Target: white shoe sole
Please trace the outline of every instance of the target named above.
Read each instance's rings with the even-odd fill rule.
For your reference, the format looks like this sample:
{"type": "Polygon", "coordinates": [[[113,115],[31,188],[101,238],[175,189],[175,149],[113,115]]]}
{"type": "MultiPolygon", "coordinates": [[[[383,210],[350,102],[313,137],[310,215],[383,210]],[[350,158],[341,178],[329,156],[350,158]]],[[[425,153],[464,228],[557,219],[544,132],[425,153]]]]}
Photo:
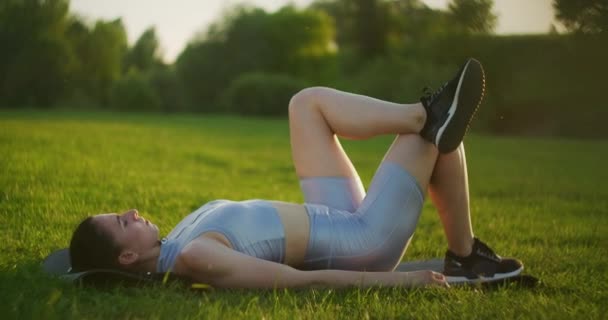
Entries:
{"type": "Polygon", "coordinates": [[[485,277],[481,276],[472,279],[465,277],[445,276],[446,280],[449,284],[470,284],[486,282],[491,282],[513,277],[519,275],[523,271],[524,267],[522,267],[516,270],[509,273],[496,274],[492,277],[485,277]]]}

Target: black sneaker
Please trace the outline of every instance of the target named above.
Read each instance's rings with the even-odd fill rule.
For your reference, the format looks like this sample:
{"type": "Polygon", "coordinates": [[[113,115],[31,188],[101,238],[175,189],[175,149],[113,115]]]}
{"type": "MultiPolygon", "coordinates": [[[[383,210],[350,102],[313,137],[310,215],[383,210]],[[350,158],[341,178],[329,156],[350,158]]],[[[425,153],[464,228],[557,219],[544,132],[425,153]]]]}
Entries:
{"type": "Polygon", "coordinates": [[[448,283],[469,283],[493,281],[516,276],[523,271],[523,265],[518,259],[502,258],[494,253],[486,244],[475,237],[471,255],[464,257],[460,257],[448,250],[444,260],[444,274],[448,283]]]}
{"type": "Polygon", "coordinates": [[[437,146],[440,153],[448,153],[454,150],[460,145],[467,130],[468,126],[482,99],[484,94],[485,84],[485,78],[483,68],[479,61],[470,58],[461,68],[454,78],[443,85],[432,94],[428,92],[420,99],[427,113],[427,119],[425,125],[419,134],[424,138],[437,146]]]}

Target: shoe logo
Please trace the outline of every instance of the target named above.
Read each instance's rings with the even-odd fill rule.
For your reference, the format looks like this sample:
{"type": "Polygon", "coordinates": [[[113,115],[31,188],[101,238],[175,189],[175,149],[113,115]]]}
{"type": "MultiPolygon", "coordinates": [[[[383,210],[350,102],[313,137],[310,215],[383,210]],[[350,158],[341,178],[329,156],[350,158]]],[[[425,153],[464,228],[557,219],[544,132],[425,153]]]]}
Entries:
{"type": "Polygon", "coordinates": [[[476,255],[487,258],[487,259],[495,261],[500,261],[497,257],[485,252],[478,250],[476,251],[476,255]]]}

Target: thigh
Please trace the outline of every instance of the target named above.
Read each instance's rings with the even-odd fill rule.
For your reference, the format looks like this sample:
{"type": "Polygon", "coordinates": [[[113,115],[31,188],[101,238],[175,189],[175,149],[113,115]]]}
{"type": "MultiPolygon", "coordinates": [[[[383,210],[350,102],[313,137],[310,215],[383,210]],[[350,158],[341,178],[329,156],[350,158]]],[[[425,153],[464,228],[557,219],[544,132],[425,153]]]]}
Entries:
{"type": "Polygon", "coordinates": [[[341,267],[348,265],[364,266],[368,270],[391,270],[399,263],[409,244],[416,228],[424,202],[423,192],[420,188],[416,179],[399,165],[389,161],[385,161],[380,166],[369,187],[369,192],[354,215],[360,218],[367,231],[367,236],[357,242],[366,244],[363,254],[353,257],[342,257],[335,260],[336,266],[341,267]]]}
{"type": "Polygon", "coordinates": [[[337,137],[326,122],[323,116],[317,109],[305,106],[291,106],[289,112],[290,136],[293,160],[296,172],[300,178],[313,177],[356,177],[357,174],[352,163],[344,151],[337,137]]]}
{"type": "Polygon", "coordinates": [[[305,203],[312,204],[320,204],[329,207],[350,212],[355,212],[359,207],[365,195],[361,182],[358,178],[336,177],[310,177],[310,178],[300,178],[300,185],[304,195],[305,203]]]}
{"type": "MultiPolygon", "coordinates": [[[[376,201],[363,205],[354,214],[346,211],[324,206],[305,204],[310,220],[310,234],[305,256],[301,268],[307,270],[332,269],[368,271],[391,271],[399,262],[412,236],[422,207],[423,199],[413,178],[398,174],[394,177],[386,176],[376,181],[385,186],[381,189],[394,187],[395,191],[385,190],[370,190],[376,201]],[[378,194],[378,191],[387,191],[386,195],[378,194]]],[[[401,173],[389,170],[386,174],[401,173]]]]}
{"type": "MultiPolygon", "coordinates": [[[[290,124],[290,136],[293,161],[297,174],[300,178],[307,202],[329,205],[328,199],[353,199],[352,203],[358,206],[365,193],[360,178],[351,161],[340,144],[338,138],[327,124],[322,115],[313,108],[297,108],[290,108],[289,118],[290,124]]],[[[345,205],[350,201],[337,200],[345,205]]]]}

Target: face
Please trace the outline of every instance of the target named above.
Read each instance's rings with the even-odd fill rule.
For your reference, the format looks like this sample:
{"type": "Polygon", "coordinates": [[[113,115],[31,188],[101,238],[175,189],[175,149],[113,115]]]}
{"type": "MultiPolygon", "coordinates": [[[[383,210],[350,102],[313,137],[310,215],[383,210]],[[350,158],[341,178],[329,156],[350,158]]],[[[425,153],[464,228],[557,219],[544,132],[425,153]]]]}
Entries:
{"type": "Polygon", "coordinates": [[[136,208],[120,214],[102,214],[94,216],[93,221],[97,226],[109,233],[112,238],[122,250],[122,252],[132,252],[138,255],[144,255],[148,250],[157,246],[159,237],[159,231],[157,226],[140,216],[136,208]]]}

